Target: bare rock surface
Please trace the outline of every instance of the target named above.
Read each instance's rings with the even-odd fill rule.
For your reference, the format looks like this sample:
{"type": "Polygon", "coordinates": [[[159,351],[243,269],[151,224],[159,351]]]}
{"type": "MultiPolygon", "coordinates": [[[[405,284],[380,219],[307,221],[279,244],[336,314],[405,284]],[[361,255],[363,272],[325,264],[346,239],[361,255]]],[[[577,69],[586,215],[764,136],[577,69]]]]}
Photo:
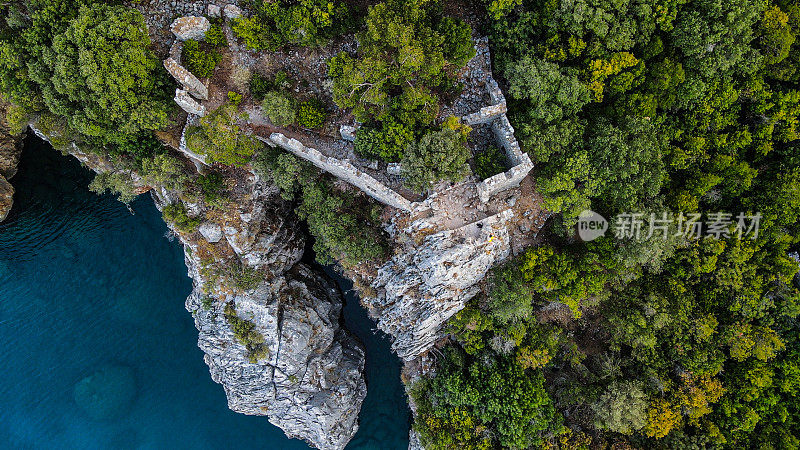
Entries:
{"type": "MultiPolygon", "coordinates": [[[[188,272],[193,281],[193,290],[186,302],[186,307],[192,314],[199,332],[198,345],[203,351],[213,380],[224,387],[230,409],[244,414],[264,416],[292,438],[302,439],[318,449],[342,450],[358,431],[358,417],[366,392],[363,345],[340,326],[343,298],[336,286],[324,275],[299,262],[305,245],[305,238],[287,204],[279,200],[279,189],[255,176],[249,176],[244,183],[244,196],[221,218],[203,220],[195,233],[174,233],[184,245],[188,272]],[[235,336],[231,321],[225,314],[226,306],[231,306],[239,319],[249,322],[260,337],[262,353],[255,358],[249,348],[235,336]],[[210,264],[219,263],[219,267],[230,267],[232,260],[244,267],[258,270],[260,279],[254,287],[242,288],[228,276],[209,270],[210,264]]],[[[84,152],[73,143],[64,148],[96,173],[117,170],[109,160],[96,154],[84,152]]],[[[182,201],[176,194],[156,186],[151,192],[159,209],[167,204],[182,201]]],[[[191,216],[205,216],[202,205],[186,203],[186,208],[191,216]]],[[[130,180],[142,190],[147,189],[139,176],[133,173],[130,180]]],[[[4,179],[0,179],[0,208],[3,203],[4,179]]],[[[34,126],[33,131],[44,138],[49,138],[34,126]]]]}
{"type": "Polygon", "coordinates": [[[12,185],[0,174],[0,222],[4,221],[13,206],[13,201],[14,189],[12,185]]]}

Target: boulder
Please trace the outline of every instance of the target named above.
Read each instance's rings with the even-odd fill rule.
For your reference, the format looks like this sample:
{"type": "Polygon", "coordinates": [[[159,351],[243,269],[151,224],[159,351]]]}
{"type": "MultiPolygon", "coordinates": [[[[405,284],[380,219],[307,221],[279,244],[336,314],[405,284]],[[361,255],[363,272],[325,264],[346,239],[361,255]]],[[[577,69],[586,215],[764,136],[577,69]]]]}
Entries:
{"type": "Polygon", "coordinates": [[[208,7],[207,12],[208,10],[208,16],[214,18],[220,18],[222,15],[221,7],[218,5],[213,4],[209,4],[208,7]]]}
{"type": "Polygon", "coordinates": [[[193,114],[202,117],[206,115],[206,108],[187,93],[187,91],[177,88],[175,94],[174,101],[185,111],[190,114],[193,114]]]}
{"type": "Polygon", "coordinates": [[[229,4],[224,7],[224,14],[227,19],[237,19],[242,16],[243,13],[241,9],[235,5],[229,4]]]}
{"type": "Polygon", "coordinates": [[[202,40],[205,36],[206,32],[210,29],[210,22],[206,17],[192,16],[185,16],[177,19],[171,24],[170,29],[177,38],[181,40],[190,40],[188,39],[202,40]]]}
{"type": "Polygon", "coordinates": [[[170,57],[163,61],[164,66],[169,73],[182,85],[185,90],[201,100],[208,100],[208,89],[197,77],[188,70],[182,66],[174,59],[170,57]]]}
{"type": "Polygon", "coordinates": [[[210,243],[216,243],[220,241],[224,235],[223,236],[222,228],[217,224],[209,222],[205,222],[199,226],[199,233],[210,243]]]}

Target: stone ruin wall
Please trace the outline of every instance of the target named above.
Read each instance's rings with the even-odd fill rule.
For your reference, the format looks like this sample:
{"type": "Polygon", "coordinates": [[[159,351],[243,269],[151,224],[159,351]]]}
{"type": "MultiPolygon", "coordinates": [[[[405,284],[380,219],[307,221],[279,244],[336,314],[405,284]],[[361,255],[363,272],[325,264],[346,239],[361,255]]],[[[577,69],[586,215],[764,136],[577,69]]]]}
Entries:
{"type": "Polygon", "coordinates": [[[513,128],[506,114],[507,110],[506,100],[497,82],[493,78],[489,77],[486,82],[486,87],[493,104],[483,108],[478,112],[465,116],[462,120],[468,125],[483,124],[490,123],[498,144],[504,149],[508,162],[512,167],[507,171],[493,176],[477,183],[480,201],[487,202],[494,195],[505,190],[518,186],[534,166],[528,155],[522,151],[515,137],[513,128]]]}
{"type": "Polygon", "coordinates": [[[317,150],[306,146],[296,139],[291,139],[280,133],[272,133],[268,139],[256,136],[260,140],[272,146],[276,145],[313,164],[317,167],[357,187],[380,202],[405,211],[412,211],[413,207],[411,202],[396,192],[392,190],[348,162],[325,156],[317,150]]]}

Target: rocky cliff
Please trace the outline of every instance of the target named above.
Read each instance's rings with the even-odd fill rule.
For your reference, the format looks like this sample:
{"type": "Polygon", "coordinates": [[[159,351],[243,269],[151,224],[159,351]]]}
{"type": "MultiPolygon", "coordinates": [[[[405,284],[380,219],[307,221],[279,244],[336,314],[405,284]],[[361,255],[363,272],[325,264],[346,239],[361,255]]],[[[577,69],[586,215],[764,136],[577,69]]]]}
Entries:
{"type": "MultiPolygon", "coordinates": [[[[158,207],[181,204],[190,216],[205,218],[190,230],[167,223],[184,246],[188,272],[194,283],[185,307],[192,313],[199,333],[198,344],[203,351],[213,379],[225,388],[230,409],[244,414],[265,416],[290,437],[302,439],[319,449],[343,449],[358,429],[358,416],[366,391],[364,376],[364,351],[362,345],[339,325],[344,298],[333,283],[322,274],[300,262],[306,240],[296,220],[274,185],[251,174],[239,174],[235,189],[237,198],[222,209],[214,209],[162,188],[149,186],[135,173],[121,170],[141,192],[150,189],[158,207]]],[[[116,172],[114,163],[103,157],[83,151],[74,143],[65,149],[95,172],[116,172]]],[[[48,138],[34,127],[37,136],[48,138]]]]}
{"type": "Polygon", "coordinates": [[[0,222],[5,220],[13,205],[13,199],[14,189],[9,180],[16,174],[21,150],[21,135],[15,130],[10,130],[4,119],[8,105],[0,99],[0,222]]]}
{"type": "MultiPolygon", "coordinates": [[[[198,344],[203,351],[213,379],[225,388],[230,409],[245,414],[266,416],[290,437],[303,439],[319,449],[342,449],[358,430],[357,417],[367,390],[363,376],[364,351],[360,343],[339,326],[343,300],[337,288],[322,275],[300,262],[305,239],[282,206],[271,186],[257,179],[253,184],[251,202],[239,205],[238,217],[221,223],[207,222],[201,224],[199,236],[180,236],[186,248],[187,266],[195,287],[186,302],[187,309],[193,313],[199,333],[198,344]],[[232,249],[244,264],[266,271],[271,275],[251,289],[231,288],[236,282],[215,280],[215,274],[207,269],[209,262],[204,259],[212,246],[232,249]],[[224,308],[232,304],[235,316],[252,324],[260,342],[258,359],[235,335],[224,308]]],[[[155,195],[161,205],[169,197],[162,191],[155,195]]]]}

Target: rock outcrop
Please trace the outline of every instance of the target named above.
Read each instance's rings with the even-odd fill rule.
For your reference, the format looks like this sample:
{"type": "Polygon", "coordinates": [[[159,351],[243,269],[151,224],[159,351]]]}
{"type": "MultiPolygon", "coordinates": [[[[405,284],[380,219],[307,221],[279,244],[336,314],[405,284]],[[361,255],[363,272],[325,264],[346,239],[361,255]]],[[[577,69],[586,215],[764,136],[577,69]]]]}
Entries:
{"type": "MultiPolygon", "coordinates": [[[[283,429],[289,437],[303,439],[316,448],[336,450],[344,448],[358,430],[358,415],[366,393],[363,346],[339,325],[344,298],[329,279],[300,262],[305,245],[305,238],[288,206],[280,200],[278,188],[251,174],[240,188],[247,193],[222,214],[211,215],[216,219],[203,221],[194,233],[175,233],[184,245],[186,265],[195,285],[185,306],[193,315],[199,334],[198,345],[203,351],[213,380],[221,384],[226,392],[230,409],[244,414],[266,416],[270,422],[283,429]],[[235,334],[231,313],[239,320],[244,321],[257,333],[259,353],[254,356],[250,347],[235,334]],[[214,269],[234,267],[259,271],[256,286],[239,287],[231,274],[221,274],[214,269]]],[[[189,203],[163,188],[156,188],[151,191],[159,209],[170,203],[183,202],[190,216],[205,216],[203,205],[189,203]]],[[[95,172],[115,171],[110,161],[93,153],[83,152],[72,143],[65,149],[95,172]]],[[[133,173],[130,180],[137,186],[143,186],[142,179],[133,173]]],[[[33,131],[47,140],[34,126],[33,131]]]]}
{"type": "Polygon", "coordinates": [[[5,220],[13,205],[14,188],[9,181],[17,172],[17,167],[21,153],[21,136],[17,133],[19,130],[10,130],[3,121],[8,104],[0,103],[0,222],[5,220]]]}
{"type": "MultiPolygon", "coordinates": [[[[238,219],[219,224],[206,222],[200,225],[198,237],[183,236],[189,273],[194,281],[194,288],[186,303],[187,309],[192,312],[199,332],[199,346],[203,351],[213,379],[225,388],[230,409],[244,414],[266,416],[290,437],[303,439],[319,449],[343,449],[358,429],[358,414],[367,390],[363,376],[364,351],[360,343],[339,326],[343,300],[337,288],[322,275],[299,262],[302,255],[305,239],[291,220],[291,214],[276,203],[274,187],[258,180],[253,185],[252,201],[247,205],[241,205],[238,219]],[[232,289],[230,284],[214,280],[204,268],[203,256],[214,240],[214,247],[229,246],[245,266],[261,269],[268,276],[254,288],[246,290],[232,289]],[[252,324],[261,337],[259,358],[255,358],[236,337],[225,311],[226,305],[234,305],[235,316],[252,324]]],[[[168,193],[157,193],[157,197],[168,199],[168,193]]]]}
{"type": "Polygon", "coordinates": [[[505,222],[514,214],[510,209],[504,212],[454,230],[446,230],[427,236],[419,246],[410,251],[401,252],[379,269],[378,274],[372,284],[377,293],[376,298],[365,298],[364,302],[377,320],[379,329],[394,337],[392,347],[400,357],[407,361],[413,360],[426,351],[441,337],[440,328],[450,317],[462,309],[467,301],[479,292],[478,283],[483,279],[490,268],[510,254],[509,234],[505,222]]]}
{"type": "Polygon", "coordinates": [[[13,201],[14,189],[12,185],[0,174],[0,222],[6,219],[13,205],[13,201]]]}

